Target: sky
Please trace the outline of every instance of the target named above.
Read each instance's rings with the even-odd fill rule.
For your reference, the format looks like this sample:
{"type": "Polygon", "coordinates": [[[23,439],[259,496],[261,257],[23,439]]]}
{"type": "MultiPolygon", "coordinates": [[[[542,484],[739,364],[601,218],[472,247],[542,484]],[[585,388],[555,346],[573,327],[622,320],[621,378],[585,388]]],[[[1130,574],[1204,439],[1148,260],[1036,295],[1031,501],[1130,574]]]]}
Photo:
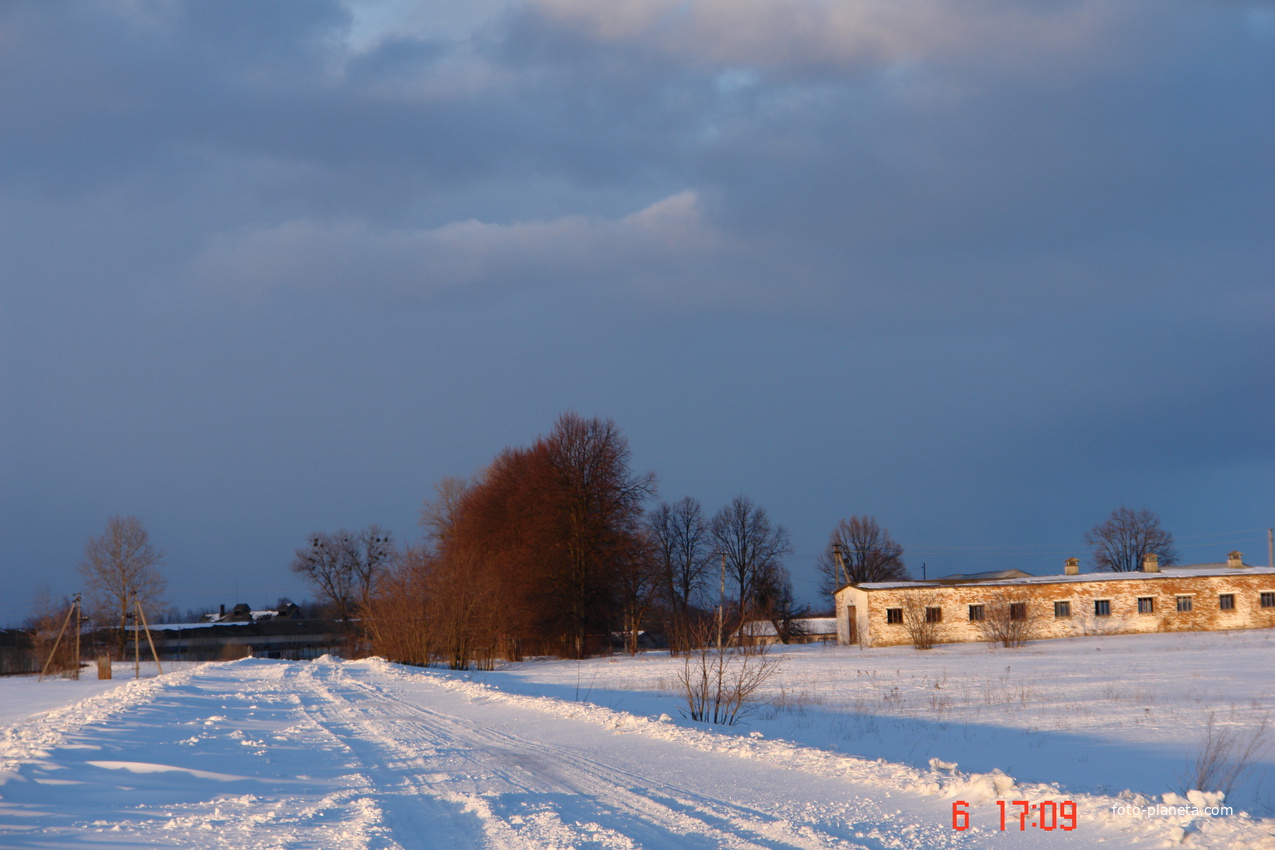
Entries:
{"type": "Polygon", "coordinates": [[[23,621],[41,587],[60,597],[78,592],[84,543],[115,515],[137,515],[164,552],[169,604],[181,610],[314,596],[288,565],[310,533],[380,524],[404,544],[419,539],[418,510],[442,477],[473,475],[504,447],[531,444],[564,411],[614,419],[630,442],[634,471],[656,473],[661,499],[698,498],[710,513],[745,493],[791,532],[796,595],[817,604],[815,562],[838,518],[871,514],[893,534],[915,576],[1013,567],[1044,574],[1088,553],[1083,534],[1121,505],[1155,511],[1188,562],[1221,560],[1232,548],[1265,565],[1275,493],[1275,4],[1253,0],[909,0],[452,0],[292,3],[29,0],[0,6],[0,626],[23,621]]]}

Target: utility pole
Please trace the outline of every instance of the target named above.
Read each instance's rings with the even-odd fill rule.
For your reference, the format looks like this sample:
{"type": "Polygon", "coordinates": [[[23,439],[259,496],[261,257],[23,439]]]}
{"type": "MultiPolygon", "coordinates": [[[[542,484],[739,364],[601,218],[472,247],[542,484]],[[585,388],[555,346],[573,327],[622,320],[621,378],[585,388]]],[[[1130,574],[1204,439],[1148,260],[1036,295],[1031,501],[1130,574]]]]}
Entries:
{"type": "Polygon", "coordinates": [[[833,544],[833,551],[837,569],[841,582],[841,587],[845,587],[849,584],[848,575],[845,565],[843,554],[843,549],[839,542],[833,544]]]}
{"type": "Polygon", "coordinates": [[[81,658],[81,636],[83,621],[82,617],[81,598],[81,594],[77,593],[74,598],[74,607],[76,624],[75,639],[75,663],[74,678],[77,682],[80,676],[81,658]]]}
{"type": "Polygon", "coordinates": [[[1273,569],[1275,569],[1275,529],[1268,528],[1268,565],[1273,569]]]}
{"type": "Polygon", "coordinates": [[[145,631],[150,649],[152,653],[152,657],[156,664],[159,675],[163,675],[162,665],[159,658],[143,608],[135,595],[136,615],[145,631]]]}
{"type": "Polygon", "coordinates": [[[68,611],[57,638],[38,679],[38,682],[43,680],[50,667],[54,662],[61,640],[65,633],[73,617],[76,613],[76,607],[73,605],[68,611]]]}
{"type": "Polygon", "coordinates": [[[717,622],[717,647],[719,652],[722,650],[724,607],[725,579],[726,573],[726,553],[720,553],[721,563],[721,576],[717,622]]]}

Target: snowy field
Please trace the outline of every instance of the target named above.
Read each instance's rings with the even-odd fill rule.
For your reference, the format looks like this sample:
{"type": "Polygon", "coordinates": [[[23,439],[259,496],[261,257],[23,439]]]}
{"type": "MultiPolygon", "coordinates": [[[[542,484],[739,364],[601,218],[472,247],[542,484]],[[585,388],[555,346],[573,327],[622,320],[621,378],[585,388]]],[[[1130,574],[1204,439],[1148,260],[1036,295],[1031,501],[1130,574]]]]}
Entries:
{"type": "Polygon", "coordinates": [[[1019,650],[990,650],[982,645],[943,646],[930,651],[812,646],[779,649],[780,669],[745,722],[730,729],[691,723],[677,692],[681,661],[664,655],[518,663],[484,674],[403,668],[380,661],[296,663],[254,660],[183,667],[136,681],[119,666],[113,682],[0,680],[0,847],[472,848],[783,848],[1146,847],[1275,848],[1275,748],[1267,748],[1226,801],[1192,791],[1182,780],[1209,727],[1247,741],[1275,703],[1275,633],[1231,633],[1110,637],[1040,642],[1019,650]],[[968,829],[953,829],[953,805],[968,812],[968,829]],[[1016,799],[1035,805],[1024,818],[1016,799]]]}

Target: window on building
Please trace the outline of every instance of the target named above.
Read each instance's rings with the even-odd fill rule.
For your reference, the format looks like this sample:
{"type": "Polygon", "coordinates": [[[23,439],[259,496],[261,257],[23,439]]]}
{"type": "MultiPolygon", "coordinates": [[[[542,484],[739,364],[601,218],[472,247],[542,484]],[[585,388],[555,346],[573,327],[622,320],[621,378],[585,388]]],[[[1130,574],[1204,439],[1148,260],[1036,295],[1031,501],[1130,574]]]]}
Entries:
{"type": "Polygon", "coordinates": [[[1262,592],[1260,595],[1260,604],[1262,608],[1275,608],[1275,592],[1262,592]]]}
{"type": "Polygon", "coordinates": [[[1192,611],[1192,597],[1188,596],[1176,596],[1177,611],[1184,613],[1192,611]]]}
{"type": "Polygon", "coordinates": [[[1026,603],[1022,602],[1010,603],[1009,609],[1010,615],[1010,620],[1015,621],[1019,621],[1026,620],[1026,603]]]}
{"type": "Polygon", "coordinates": [[[925,610],[925,619],[927,623],[938,623],[942,621],[942,611],[941,607],[927,607],[925,610]]]}
{"type": "Polygon", "coordinates": [[[1219,604],[1220,610],[1234,610],[1235,606],[1234,598],[1234,594],[1219,594],[1219,604]]]}
{"type": "Polygon", "coordinates": [[[1071,607],[1069,601],[1056,601],[1054,604],[1054,614],[1055,618],[1060,619],[1071,618],[1071,607]]]}
{"type": "Polygon", "coordinates": [[[903,608],[886,608],[886,620],[887,624],[903,624],[903,608]]]}
{"type": "Polygon", "coordinates": [[[1154,613],[1154,597],[1140,597],[1138,600],[1138,612],[1141,614],[1145,614],[1154,613]]]}
{"type": "Polygon", "coordinates": [[[1094,615],[1101,617],[1110,616],[1110,600],[1094,600],[1094,615]]]}
{"type": "Polygon", "coordinates": [[[969,620],[972,622],[981,622],[985,620],[985,612],[984,605],[980,604],[971,604],[969,607],[969,620]]]}

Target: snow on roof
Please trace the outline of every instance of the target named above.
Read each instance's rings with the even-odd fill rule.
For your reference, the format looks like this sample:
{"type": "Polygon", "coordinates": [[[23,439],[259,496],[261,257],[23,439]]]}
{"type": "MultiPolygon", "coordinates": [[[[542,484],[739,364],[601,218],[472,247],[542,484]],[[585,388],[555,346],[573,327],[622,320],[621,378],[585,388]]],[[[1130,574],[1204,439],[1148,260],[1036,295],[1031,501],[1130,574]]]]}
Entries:
{"type": "MultiPolygon", "coordinates": [[[[831,617],[821,617],[819,618],[799,618],[792,621],[795,627],[805,634],[832,634],[836,632],[836,619],[831,617]]],[[[754,620],[744,624],[740,630],[743,634],[753,637],[775,636],[777,633],[773,623],[769,620],[754,620]]]]}
{"type": "Polygon", "coordinates": [[[248,621],[202,621],[194,623],[175,623],[149,624],[149,630],[154,631],[178,631],[204,629],[215,627],[235,627],[253,625],[248,621]]]}
{"type": "Polygon", "coordinates": [[[1063,575],[1029,576],[1002,580],[984,581],[953,582],[942,580],[887,582],[873,582],[847,586],[869,591],[892,589],[926,587],[940,588],[947,586],[970,584],[981,586],[1010,586],[1132,580],[1153,580],[1169,578],[1182,578],[1181,571],[1188,570],[1195,576],[1205,577],[1240,576],[1261,574],[1270,576],[1275,580],[1275,569],[1259,567],[1230,568],[1225,564],[1202,564],[1197,566],[1168,568],[1172,572],[1110,572],[1063,575]]]}
{"type": "Polygon", "coordinates": [[[936,577],[935,581],[944,583],[982,582],[1005,579],[1029,577],[1030,574],[1018,569],[1001,570],[966,574],[958,574],[936,577]]]}

